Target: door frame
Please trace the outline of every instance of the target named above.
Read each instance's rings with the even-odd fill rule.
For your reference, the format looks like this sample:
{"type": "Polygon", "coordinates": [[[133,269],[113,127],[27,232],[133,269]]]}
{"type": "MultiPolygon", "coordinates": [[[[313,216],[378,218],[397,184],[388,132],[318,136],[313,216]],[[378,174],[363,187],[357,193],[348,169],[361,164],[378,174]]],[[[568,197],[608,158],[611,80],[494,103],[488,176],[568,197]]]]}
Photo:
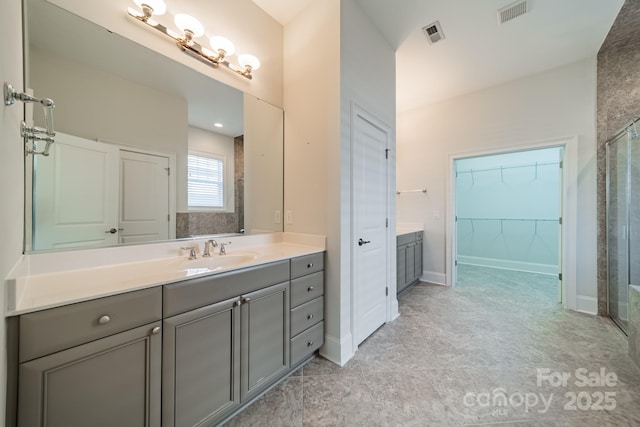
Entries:
{"type": "Polygon", "coordinates": [[[560,242],[562,246],[560,253],[560,271],[562,275],[561,287],[562,303],[563,307],[572,310],[579,309],[576,295],[577,273],[577,193],[578,171],[578,136],[569,136],[517,145],[488,148],[483,150],[454,153],[448,153],[448,172],[446,176],[446,248],[446,284],[453,287],[456,282],[456,271],[454,262],[457,251],[456,244],[455,199],[455,161],[464,158],[557,147],[562,147],[564,151],[562,174],[561,205],[561,216],[563,220],[560,242]]]}
{"type": "Polygon", "coordinates": [[[350,271],[350,294],[351,298],[350,316],[352,347],[354,353],[358,350],[357,336],[356,299],[357,268],[356,261],[356,243],[358,238],[355,226],[356,222],[354,204],[354,160],[355,124],[358,116],[376,126],[386,134],[386,147],[388,155],[386,171],[386,199],[385,208],[387,221],[386,234],[386,254],[385,258],[386,284],[388,291],[386,298],[386,323],[394,319],[394,300],[397,313],[396,286],[392,285],[396,282],[391,280],[391,256],[395,253],[395,233],[391,234],[391,226],[396,222],[391,220],[391,195],[393,191],[390,162],[395,161],[391,144],[392,137],[391,132],[391,127],[357,103],[351,102],[350,149],[350,257],[352,261],[350,271]],[[389,250],[393,245],[394,251],[389,250]]]}

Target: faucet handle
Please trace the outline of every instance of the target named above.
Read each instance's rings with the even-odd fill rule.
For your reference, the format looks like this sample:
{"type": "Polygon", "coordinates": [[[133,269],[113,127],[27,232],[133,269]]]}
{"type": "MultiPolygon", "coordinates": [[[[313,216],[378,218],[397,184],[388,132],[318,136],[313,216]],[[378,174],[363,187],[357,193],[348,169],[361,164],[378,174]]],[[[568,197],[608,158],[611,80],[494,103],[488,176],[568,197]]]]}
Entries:
{"type": "Polygon", "coordinates": [[[224,242],[219,244],[220,248],[220,252],[219,253],[220,255],[224,255],[226,254],[226,250],[225,246],[227,245],[227,246],[232,244],[232,242],[224,242]]]}
{"type": "Polygon", "coordinates": [[[185,250],[189,250],[189,260],[193,260],[197,258],[196,251],[196,246],[194,245],[192,246],[182,247],[179,249],[185,250]]]}

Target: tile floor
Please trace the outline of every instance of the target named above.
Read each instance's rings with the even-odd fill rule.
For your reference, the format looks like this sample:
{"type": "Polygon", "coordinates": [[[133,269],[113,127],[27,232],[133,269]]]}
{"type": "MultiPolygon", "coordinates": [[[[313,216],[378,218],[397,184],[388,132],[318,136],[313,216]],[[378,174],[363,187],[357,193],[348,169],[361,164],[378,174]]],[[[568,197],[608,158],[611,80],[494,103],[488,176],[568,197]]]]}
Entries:
{"type": "Polygon", "coordinates": [[[640,426],[640,370],[627,356],[627,339],[608,319],[566,311],[557,302],[556,281],[553,277],[461,265],[459,269],[459,286],[450,288],[420,283],[399,297],[401,317],[381,328],[361,345],[355,356],[342,369],[319,357],[312,361],[230,421],[226,426],[451,426],[462,425],[535,426],[640,426]],[[617,375],[617,381],[609,374],[608,384],[588,386],[580,383],[583,376],[599,378],[602,369],[617,375]],[[537,369],[547,369],[548,375],[542,375],[538,386],[537,369]],[[565,384],[553,383],[562,375],[568,378],[565,384]]]}

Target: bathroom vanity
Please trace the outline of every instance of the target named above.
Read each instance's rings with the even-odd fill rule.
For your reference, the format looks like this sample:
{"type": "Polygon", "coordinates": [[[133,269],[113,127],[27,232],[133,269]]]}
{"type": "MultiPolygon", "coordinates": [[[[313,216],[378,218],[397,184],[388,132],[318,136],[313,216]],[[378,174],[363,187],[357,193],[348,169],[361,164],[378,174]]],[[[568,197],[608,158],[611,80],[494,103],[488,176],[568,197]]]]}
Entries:
{"type": "Polygon", "coordinates": [[[423,230],[415,231],[399,230],[397,236],[397,293],[399,294],[413,284],[419,281],[422,274],[423,264],[423,230]]]}
{"type": "MultiPolygon", "coordinates": [[[[324,251],[301,246],[280,244],[279,256],[264,256],[265,262],[253,262],[248,266],[240,265],[140,289],[16,315],[9,318],[9,336],[15,350],[11,356],[9,370],[19,373],[8,391],[17,397],[17,426],[214,426],[243,408],[304,363],[324,344],[324,251]],[[305,253],[299,256],[283,255],[305,253]]],[[[198,267],[207,263],[205,257],[194,261],[198,267]]],[[[181,257],[183,265],[190,262],[181,257]]]]}

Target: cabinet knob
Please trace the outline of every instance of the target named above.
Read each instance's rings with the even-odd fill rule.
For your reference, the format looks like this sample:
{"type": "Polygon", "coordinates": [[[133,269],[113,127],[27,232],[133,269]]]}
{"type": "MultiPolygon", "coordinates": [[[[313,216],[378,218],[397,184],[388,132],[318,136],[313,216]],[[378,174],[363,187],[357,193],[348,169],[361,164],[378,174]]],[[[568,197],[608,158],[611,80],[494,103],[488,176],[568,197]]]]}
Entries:
{"type": "Polygon", "coordinates": [[[315,265],[313,263],[309,263],[307,266],[307,268],[311,268],[315,265]]]}
{"type": "Polygon", "coordinates": [[[102,325],[109,323],[111,320],[109,316],[108,315],[104,315],[100,317],[98,321],[99,324],[102,325]]]}
{"type": "Polygon", "coordinates": [[[159,326],[157,326],[152,329],[151,333],[155,335],[159,333],[160,333],[161,329],[159,326]]]}
{"type": "Polygon", "coordinates": [[[308,348],[309,347],[313,346],[313,341],[308,341],[307,344],[308,348]]]}
{"type": "Polygon", "coordinates": [[[248,297],[245,297],[243,300],[243,303],[248,303],[252,300],[248,297]]]}
{"type": "Polygon", "coordinates": [[[307,320],[310,320],[314,317],[313,314],[309,314],[307,317],[307,320]]]}
{"type": "Polygon", "coordinates": [[[309,286],[307,290],[309,292],[310,292],[314,290],[314,286],[309,286]]]}
{"type": "Polygon", "coordinates": [[[242,303],[242,301],[240,300],[238,300],[234,302],[235,307],[236,306],[240,306],[242,303]]]}

